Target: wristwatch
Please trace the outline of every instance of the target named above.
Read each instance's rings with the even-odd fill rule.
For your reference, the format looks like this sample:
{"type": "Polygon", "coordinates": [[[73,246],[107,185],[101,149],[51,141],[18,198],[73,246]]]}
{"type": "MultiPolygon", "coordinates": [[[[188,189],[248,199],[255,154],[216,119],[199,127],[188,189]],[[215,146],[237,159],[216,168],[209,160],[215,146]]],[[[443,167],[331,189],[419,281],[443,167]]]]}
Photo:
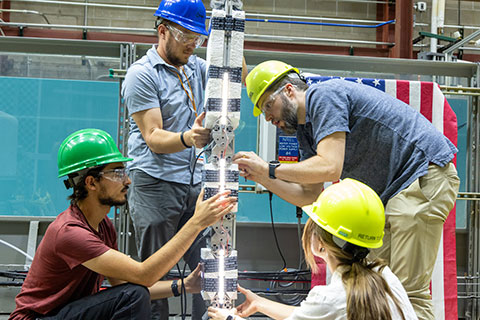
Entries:
{"type": "Polygon", "coordinates": [[[276,179],[275,173],[275,169],[281,164],[279,161],[275,160],[269,162],[269,178],[272,179],[276,179]]]}
{"type": "Polygon", "coordinates": [[[181,294],[178,289],[178,282],[176,279],[172,281],[171,288],[173,295],[176,297],[180,296],[181,294]]]}

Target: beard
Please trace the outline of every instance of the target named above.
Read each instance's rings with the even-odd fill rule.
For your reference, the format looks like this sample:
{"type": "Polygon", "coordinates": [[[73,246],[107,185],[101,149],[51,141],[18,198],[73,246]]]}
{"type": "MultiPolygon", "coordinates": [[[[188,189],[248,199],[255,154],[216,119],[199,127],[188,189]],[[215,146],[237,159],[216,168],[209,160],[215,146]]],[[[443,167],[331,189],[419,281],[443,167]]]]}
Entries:
{"type": "MultiPolygon", "coordinates": [[[[126,193],[124,198],[119,200],[120,199],[115,199],[112,197],[108,195],[106,195],[106,191],[104,187],[103,186],[98,199],[101,204],[104,205],[112,207],[113,206],[121,206],[125,204],[127,200],[127,198],[126,193]]],[[[128,186],[125,186],[124,190],[123,188],[122,191],[129,189],[128,188],[128,186]]]]}
{"type": "Polygon", "coordinates": [[[186,61],[180,57],[174,54],[173,50],[172,50],[176,45],[175,40],[171,37],[170,36],[167,40],[165,52],[167,60],[171,63],[170,64],[174,66],[180,66],[184,65],[188,62],[188,58],[186,61]]]}
{"type": "Polygon", "coordinates": [[[284,122],[285,123],[283,128],[281,128],[284,132],[288,134],[292,134],[296,133],[298,126],[298,122],[297,111],[298,105],[295,103],[290,102],[286,96],[282,94],[281,93],[282,107],[282,111],[281,115],[284,122]]]}
{"type": "Polygon", "coordinates": [[[99,198],[99,202],[103,205],[110,206],[110,207],[115,206],[121,206],[125,204],[126,202],[126,198],[122,200],[118,200],[114,199],[111,197],[101,197],[103,198],[99,198]]]}

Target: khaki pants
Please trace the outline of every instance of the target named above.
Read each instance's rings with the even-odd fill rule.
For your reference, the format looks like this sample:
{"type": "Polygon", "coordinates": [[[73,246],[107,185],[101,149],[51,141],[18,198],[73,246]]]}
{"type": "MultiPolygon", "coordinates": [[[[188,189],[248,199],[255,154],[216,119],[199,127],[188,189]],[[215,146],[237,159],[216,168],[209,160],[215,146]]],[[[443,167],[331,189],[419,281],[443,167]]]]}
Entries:
{"type": "Polygon", "coordinates": [[[389,200],[385,208],[386,220],[384,243],[382,247],[373,251],[373,255],[386,260],[392,270],[397,276],[405,288],[416,313],[419,319],[434,319],[433,306],[429,287],[443,229],[443,224],[454,205],[460,182],[454,165],[450,163],[443,167],[429,164],[428,173],[416,180],[408,187],[389,200]]]}

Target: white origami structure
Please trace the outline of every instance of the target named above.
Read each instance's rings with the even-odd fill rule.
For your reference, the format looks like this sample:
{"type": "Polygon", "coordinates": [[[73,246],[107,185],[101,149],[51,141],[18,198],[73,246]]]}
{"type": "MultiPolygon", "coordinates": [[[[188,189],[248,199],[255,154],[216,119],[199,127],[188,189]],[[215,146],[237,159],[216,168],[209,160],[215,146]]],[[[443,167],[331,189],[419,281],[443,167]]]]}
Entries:
{"type": "MultiPolygon", "coordinates": [[[[232,163],[234,152],[234,130],[238,127],[240,119],[240,104],[242,84],[241,80],[242,71],[245,13],[242,9],[242,2],[230,0],[215,0],[211,2],[212,12],[210,24],[211,30],[209,37],[207,49],[207,64],[208,80],[206,88],[205,103],[206,116],[205,121],[205,127],[211,129],[212,141],[206,150],[206,154],[202,180],[206,198],[227,190],[231,190],[231,195],[238,198],[239,176],[238,166],[232,163]]],[[[228,214],[219,222],[213,226],[213,234],[208,248],[202,248],[201,255],[203,264],[202,283],[202,296],[211,306],[229,309],[233,307],[233,302],[237,297],[237,286],[238,276],[237,253],[233,248],[233,233],[235,225],[235,211],[228,214]]]]}

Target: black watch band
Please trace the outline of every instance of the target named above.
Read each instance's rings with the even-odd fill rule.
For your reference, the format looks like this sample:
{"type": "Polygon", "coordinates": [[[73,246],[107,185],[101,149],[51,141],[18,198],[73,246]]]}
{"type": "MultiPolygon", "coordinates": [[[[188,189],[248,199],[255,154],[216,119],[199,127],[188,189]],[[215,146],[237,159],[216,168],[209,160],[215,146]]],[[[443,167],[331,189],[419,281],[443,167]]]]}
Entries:
{"type": "Polygon", "coordinates": [[[185,148],[191,148],[192,146],[187,145],[184,139],[184,132],[181,132],[180,134],[180,138],[181,142],[185,148]]]}
{"type": "Polygon", "coordinates": [[[275,169],[279,166],[280,166],[280,162],[276,160],[274,160],[269,162],[269,178],[272,179],[276,179],[275,173],[275,169]]]}
{"type": "Polygon", "coordinates": [[[171,289],[174,296],[177,297],[181,295],[181,294],[178,290],[178,280],[173,280],[171,285],[171,289]]]}

